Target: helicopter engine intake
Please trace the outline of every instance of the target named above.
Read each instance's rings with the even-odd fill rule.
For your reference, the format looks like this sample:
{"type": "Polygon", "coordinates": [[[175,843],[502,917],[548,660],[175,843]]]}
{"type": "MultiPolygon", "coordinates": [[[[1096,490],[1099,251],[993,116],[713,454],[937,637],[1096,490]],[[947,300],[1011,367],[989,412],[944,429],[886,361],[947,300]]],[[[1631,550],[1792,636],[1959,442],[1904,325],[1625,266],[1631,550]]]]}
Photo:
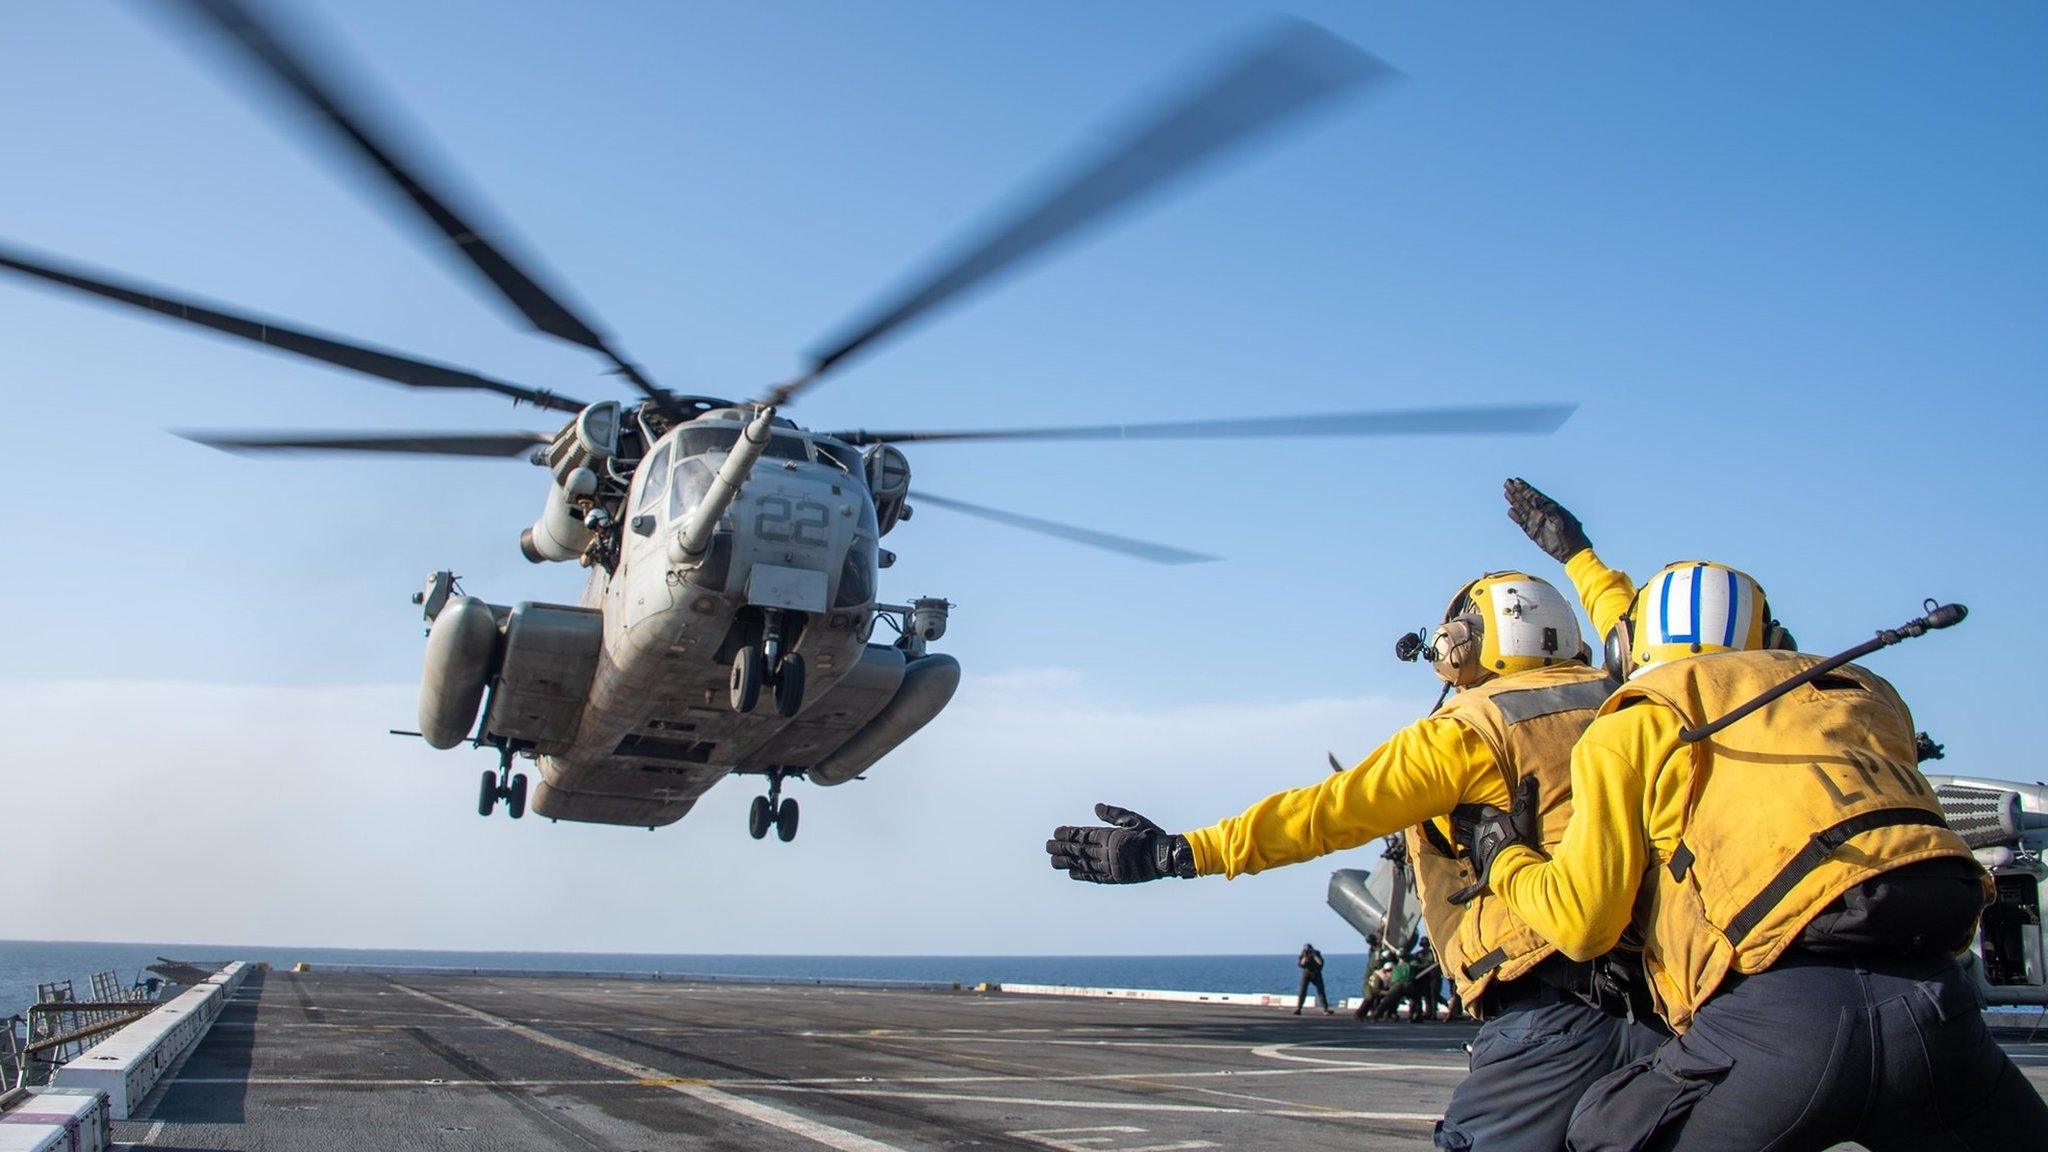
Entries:
{"type": "Polygon", "coordinates": [[[543,511],[535,523],[521,533],[520,550],[531,563],[564,562],[580,558],[595,536],[585,521],[585,508],[598,489],[598,477],[589,468],[575,468],[562,480],[550,486],[543,511]]]}
{"type": "Polygon", "coordinates": [[[911,474],[907,457],[899,448],[887,444],[870,447],[863,455],[866,479],[875,504],[879,533],[886,535],[900,519],[908,519],[906,505],[911,474]]]}

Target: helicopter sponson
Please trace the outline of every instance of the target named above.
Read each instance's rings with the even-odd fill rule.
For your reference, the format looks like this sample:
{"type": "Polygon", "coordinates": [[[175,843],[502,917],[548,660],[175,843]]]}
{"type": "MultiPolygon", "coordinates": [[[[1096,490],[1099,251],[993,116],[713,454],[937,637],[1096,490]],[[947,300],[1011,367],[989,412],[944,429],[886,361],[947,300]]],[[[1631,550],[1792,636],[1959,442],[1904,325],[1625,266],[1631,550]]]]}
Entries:
{"type": "Polygon", "coordinates": [[[1992,876],[1997,898],[1985,909],[1967,967],[1972,970],[1988,1003],[2048,1005],[2048,950],[2044,950],[2039,888],[2048,871],[2043,858],[2048,846],[2048,785],[1946,775],[1929,775],[1949,825],[1967,843],[1992,876]]]}

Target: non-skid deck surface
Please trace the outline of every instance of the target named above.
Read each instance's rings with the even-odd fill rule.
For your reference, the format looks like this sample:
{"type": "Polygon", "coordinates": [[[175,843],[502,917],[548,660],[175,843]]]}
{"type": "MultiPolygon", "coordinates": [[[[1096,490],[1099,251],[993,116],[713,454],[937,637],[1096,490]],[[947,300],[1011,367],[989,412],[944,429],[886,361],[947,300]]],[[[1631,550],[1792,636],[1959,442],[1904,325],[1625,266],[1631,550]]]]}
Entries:
{"type": "MultiPolygon", "coordinates": [[[[1293,1015],[1267,1008],[940,992],[542,978],[381,976],[270,972],[253,977],[179,1072],[132,1120],[116,1125],[116,1140],[165,1148],[277,1150],[434,1149],[701,1149],[881,1152],[963,1148],[1129,1152],[1193,1149],[1427,1149],[1432,1121],[1463,1074],[1470,1025],[1382,1023],[1361,1028],[1347,1016],[1293,1015]]],[[[2036,1084],[2048,1086],[2048,1044],[2009,1045],[2036,1084]]]]}

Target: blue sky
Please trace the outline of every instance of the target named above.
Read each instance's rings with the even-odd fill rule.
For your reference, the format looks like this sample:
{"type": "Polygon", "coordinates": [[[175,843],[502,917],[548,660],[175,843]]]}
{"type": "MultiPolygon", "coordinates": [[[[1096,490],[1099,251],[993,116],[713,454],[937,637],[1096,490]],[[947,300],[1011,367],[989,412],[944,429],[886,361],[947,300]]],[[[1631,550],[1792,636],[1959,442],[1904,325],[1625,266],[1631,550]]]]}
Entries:
{"type": "MultiPolygon", "coordinates": [[[[1389,646],[1478,570],[1517,564],[1556,574],[1501,514],[1500,479],[1523,474],[1579,511],[1604,555],[1641,576],[1668,559],[1709,556],[1751,570],[1810,649],[1843,648],[1937,596],[1971,605],[1968,625],[1877,659],[1964,772],[2035,778],[2032,583],[2048,554],[2037,526],[2048,363],[2048,14],[2030,4],[1670,7],[1307,5],[1294,9],[1383,56],[1408,78],[883,345],[789,413],[818,427],[1037,424],[1555,399],[1583,408],[1549,439],[935,446],[912,453],[917,484],[959,498],[1217,552],[1227,563],[1159,569],[930,510],[891,536],[885,595],[946,594],[959,604],[945,647],[1006,694],[1039,682],[1052,723],[1070,692],[1131,717],[1235,720],[1186,779],[1135,745],[1071,749],[1049,731],[1008,776],[971,762],[988,697],[944,721],[962,802],[1076,816],[1104,798],[1194,825],[1321,770],[1314,744],[1255,739],[1241,711],[1348,700],[1314,739],[1359,754],[1434,693],[1426,671],[1393,662],[1389,646]]],[[[365,0],[312,13],[403,108],[448,167],[669,387],[744,396],[792,371],[801,352],[991,209],[1268,11],[1240,5],[404,4],[365,0]]],[[[12,284],[0,284],[0,337],[17,484],[0,680],[71,685],[110,730],[131,724],[136,681],[206,692],[377,692],[412,682],[420,640],[408,593],[440,565],[496,601],[573,598],[577,572],[527,566],[515,538],[541,505],[540,473],[513,463],[239,460],[177,441],[164,428],[544,428],[488,396],[420,396],[12,284]]],[[[605,392],[595,359],[519,331],[399,215],[266,115],[189,38],[127,5],[92,2],[11,11],[0,44],[0,237],[187,292],[577,395],[605,392]]],[[[485,824],[464,812],[478,764],[451,753],[425,759],[375,805],[345,789],[323,827],[351,839],[399,807],[489,853],[751,851],[793,868],[835,802],[818,793],[797,846],[753,846],[738,835],[744,785],[659,837],[485,824]]],[[[1243,951],[1221,926],[1247,899],[1220,886],[1144,906],[1183,948],[1243,951]]],[[[93,794],[115,785],[55,746],[0,778],[4,795],[93,794]]],[[[1316,864],[1259,897],[1327,926],[1316,864]]],[[[1020,863],[987,882],[1079,914],[1092,894],[1054,889],[1020,863]]],[[[930,780],[883,765],[863,804],[908,804],[930,780]]],[[[149,752],[153,729],[137,724],[126,746],[167,785],[196,768],[149,752]]],[[[969,918],[968,936],[994,951],[1022,945],[1015,925],[969,918]]],[[[1067,923],[1034,951],[1098,950],[1101,934],[1067,923]]],[[[986,853],[1043,868],[1022,823],[986,853]]],[[[263,753],[288,766],[308,754],[286,736],[263,753]]],[[[452,944],[509,941],[486,921],[452,944]]],[[[621,929],[614,946],[676,946],[621,929]]],[[[884,870],[889,849],[844,845],[884,870]]]]}

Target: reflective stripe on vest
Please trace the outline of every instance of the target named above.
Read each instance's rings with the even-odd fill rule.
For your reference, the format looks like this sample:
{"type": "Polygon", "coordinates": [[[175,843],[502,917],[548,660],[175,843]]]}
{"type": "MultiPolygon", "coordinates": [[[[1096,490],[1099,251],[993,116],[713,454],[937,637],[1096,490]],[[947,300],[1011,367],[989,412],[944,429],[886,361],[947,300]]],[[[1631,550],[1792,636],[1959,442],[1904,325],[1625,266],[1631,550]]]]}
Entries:
{"type": "Polygon", "coordinates": [[[1604,678],[1547,687],[1520,689],[1495,693],[1490,700],[1508,724],[1514,725],[1543,716],[1572,711],[1592,711],[1598,709],[1615,688],[1615,683],[1604,678]]]}

